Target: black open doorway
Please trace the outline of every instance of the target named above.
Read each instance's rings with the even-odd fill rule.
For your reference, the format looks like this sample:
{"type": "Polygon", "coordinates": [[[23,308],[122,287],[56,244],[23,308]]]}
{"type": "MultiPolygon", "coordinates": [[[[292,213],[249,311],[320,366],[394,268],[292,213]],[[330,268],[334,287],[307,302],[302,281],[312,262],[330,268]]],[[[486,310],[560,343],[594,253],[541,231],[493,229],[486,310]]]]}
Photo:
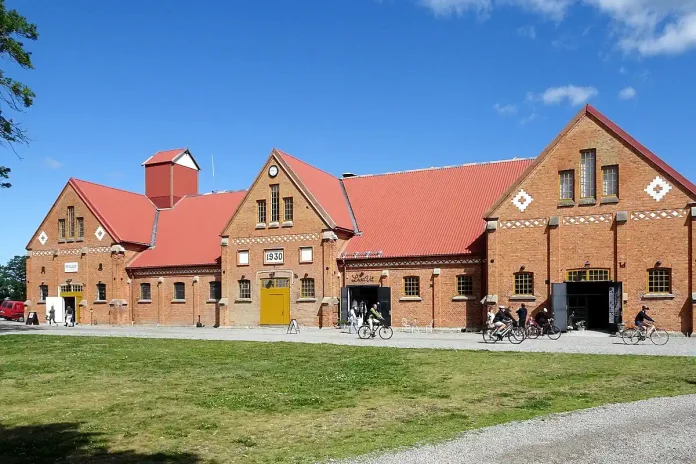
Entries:
{"type": "Polygon", "coordinates": [[[568,324],[576,328],[579,321],[584,321],[586,329],[616,332],[617,322],[621,322],[621,309],[622,287],[621,283],[604,281],[600,282],[566,282],[567,296],[567,306],[568,324]]]}
{"type": "Polygon", "coordinates": [[[388,325],[391,325],[391,297],[390,288],[377,286],[351,286],[342,288],[342,298],[341,319],[347,320],[348,316],[348,309],[353,308],[360,321],[363,321],[367,315],[371,306],[376,303],[378,306],[378,310],[383,317],[388,325]]]}

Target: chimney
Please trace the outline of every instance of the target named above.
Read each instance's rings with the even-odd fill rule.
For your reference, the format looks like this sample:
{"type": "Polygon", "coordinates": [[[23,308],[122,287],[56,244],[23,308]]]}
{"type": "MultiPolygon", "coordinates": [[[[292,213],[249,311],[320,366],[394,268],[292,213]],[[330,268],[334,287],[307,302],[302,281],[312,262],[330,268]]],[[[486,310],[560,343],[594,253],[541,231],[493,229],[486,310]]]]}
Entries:
{"type": "Polygon", "coordinates": [[[145,195],[153,202],[157,208],[172,208],[183,196],[198,194],[198,173],[201,169],[187,148],[178,149],[158,152],[143,163],[145,170],[145,195]]]}

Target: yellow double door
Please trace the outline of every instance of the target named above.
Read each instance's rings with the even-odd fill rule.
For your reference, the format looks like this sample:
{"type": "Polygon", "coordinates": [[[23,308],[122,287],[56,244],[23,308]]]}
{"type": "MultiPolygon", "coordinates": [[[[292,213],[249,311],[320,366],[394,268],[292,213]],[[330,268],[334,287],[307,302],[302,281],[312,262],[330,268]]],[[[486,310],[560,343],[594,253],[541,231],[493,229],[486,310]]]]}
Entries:
{"type": "Polygon", "coordinates": [[[288,278],[269,278],[267,279],[261,279],[260,304],[260,325],[287,325],[290,321],[290,291],[288,278]]]}

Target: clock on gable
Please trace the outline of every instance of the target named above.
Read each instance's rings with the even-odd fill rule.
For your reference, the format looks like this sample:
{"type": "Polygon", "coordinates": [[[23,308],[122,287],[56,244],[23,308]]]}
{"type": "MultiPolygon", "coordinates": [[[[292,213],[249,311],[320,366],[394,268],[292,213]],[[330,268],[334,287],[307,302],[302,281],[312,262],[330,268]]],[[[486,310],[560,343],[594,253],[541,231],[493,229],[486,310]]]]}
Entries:
{"type": "Polygon", "coordinates": [[[273,165],[269,167],[268,173],[271,178],[275,178],[277,176],[278,172],[278,167],[274,165],[273,165]]]}

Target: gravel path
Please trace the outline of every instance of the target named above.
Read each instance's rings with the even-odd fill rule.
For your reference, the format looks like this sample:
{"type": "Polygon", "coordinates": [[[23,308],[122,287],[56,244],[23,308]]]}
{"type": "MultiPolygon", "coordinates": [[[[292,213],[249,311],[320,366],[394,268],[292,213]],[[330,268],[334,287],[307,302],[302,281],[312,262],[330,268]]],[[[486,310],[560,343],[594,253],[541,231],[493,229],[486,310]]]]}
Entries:
{"type": "Polygon", "coordinates": [[[244,341],[277,342],[324,343],[357,346],[385,346],[403,348],[419,348],[508,351],[601,354],[618,354],[696,356],[696,337],[672,336],[665,346],[655,346],[649,340],[638,345],[626,345],[620,339],[604,333],[592,332],[564,334],[556,342],[545,337],[534,340],[525,340],[521,345],[513,345],[506,341],[499,342],[495,345],[485,344],[480,334],[452,332],[446,333],[406,333],[396,330],[391,340],[360,340],[356,335],[335,329],[302,328],[300,334],[288,335],[285,328],[257,328],[239,329],[215,328],[136,326],[86,326],[82,325],[71,328],[41,325],[37,326],[28,326],[14,322],[0,321],[0,334],[30,334],[157,338],[244,341]]]}
{"type": "Polygon", "coordinates": [[[589,464],[606,463],[619,464],[696,463],[696,394],[671,398],[659,398],[624,404],[616,404],[570,413],[554,415],[523,422],[515,422],[468,432],[456,440],[436,445],[425,446],[375,457],[370,456],[342,462],[360,464],[454,463],[491,464],[507,463],[514,464],[552,463],[565,464],[589,464]]]}

